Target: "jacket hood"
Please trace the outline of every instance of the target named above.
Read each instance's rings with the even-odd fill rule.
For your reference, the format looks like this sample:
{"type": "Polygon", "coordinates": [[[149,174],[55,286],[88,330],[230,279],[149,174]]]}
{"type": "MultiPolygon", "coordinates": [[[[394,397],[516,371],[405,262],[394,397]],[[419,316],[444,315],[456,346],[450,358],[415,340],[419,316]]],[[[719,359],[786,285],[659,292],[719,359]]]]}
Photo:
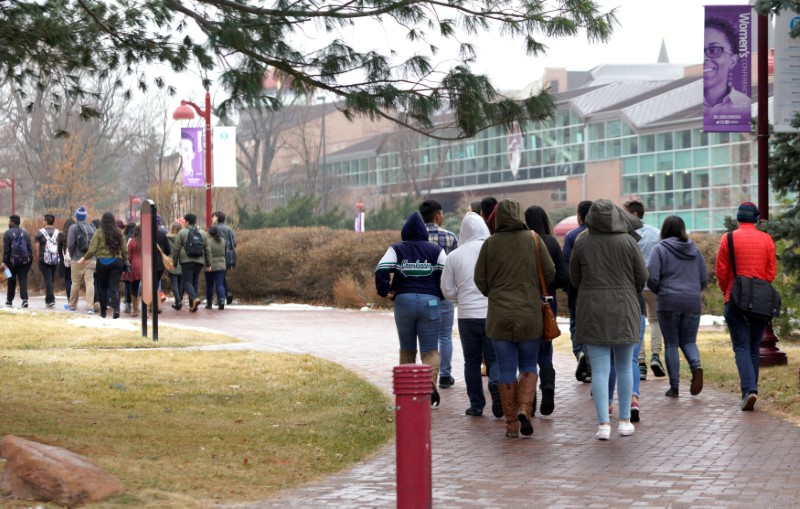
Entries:
{"type": "Polygon", "coordinates": [[[675,237],[670,237],[661,241],[661,242],[667,250],[674,254],[677,258],[687,260],[694,260],[700,253],[699,249],[694,242],[690,238],[688,241],[684,242],[675,237]]]}
{"type": "Polygon", "coordinates": [[[409,216],[401,230],[401,239],[404,241],[429,241],[429,235],[426,226],[419,213],[415,212],[409,216]]]}
{"type": "Polygon", "coordinates": [[[642,228],[643,224],[641,220],[635,216],[629,213],[609,200],[605,199],[601,199],[593,201],[592,205],[584,221],[591,232],[606,233],[629,233],[638,241],[640,237],[635,231],[642,228]]]}
{"type": "Polygon", "coordinates": [[[460,236],[460,244],[462,245],[475,240],[484,240],[490,236],[490,233],[485,221],[477,214],[473,212],[468,212],[464,217],[461,224],[460,236]]]}
{"type": "Polygon", "coordinates": [[[504,199],[498,203],[496,210],[496,232],[527,230],[529,229],[525,222],[522,207],[518,201],[511,199],[504,199]]]}

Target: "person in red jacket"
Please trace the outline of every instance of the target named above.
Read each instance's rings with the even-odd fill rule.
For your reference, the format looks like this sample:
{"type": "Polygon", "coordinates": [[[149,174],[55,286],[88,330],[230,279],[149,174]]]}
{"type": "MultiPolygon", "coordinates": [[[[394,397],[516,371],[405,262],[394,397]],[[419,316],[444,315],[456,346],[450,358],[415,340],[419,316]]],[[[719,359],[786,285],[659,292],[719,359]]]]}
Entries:
{"type": "MultiPolygon", "coordinates": [[[[741,411],[752,411],[757,401],[759,369],[759,348],[766,322],[761,322],[746,318],[741,312],[730,305],[729,300],[734,278],[729,256],[728,235],[722,235],[716,261],[715,272],[720,287],[725,297],[724,316],[729,329],[742,391],[741,411]]],[[[738,229],[733,232],[734,251],[737,274],[766,280],[772,282],[776,275],[776,256],[774,242],[770,236],[756,228],[759,217],[759,211],[756,205],[750,202],[744,202],[738,208],[737,213],[738,229]]]]}

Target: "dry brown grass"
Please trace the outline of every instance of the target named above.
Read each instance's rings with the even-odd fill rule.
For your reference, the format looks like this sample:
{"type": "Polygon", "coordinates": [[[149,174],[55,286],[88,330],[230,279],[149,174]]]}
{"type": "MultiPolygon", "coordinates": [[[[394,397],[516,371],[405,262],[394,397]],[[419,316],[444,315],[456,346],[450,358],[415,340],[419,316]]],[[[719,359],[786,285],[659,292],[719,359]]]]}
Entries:
{"type": "MultiPolygon", "coordinates": [[[[767,412],[796,423],[800,424],[800,384],[798,379],[800,371],[800,345],[796,342],[780,341],[777,347],[787,355],[788,365],[760,369],[758,410],[767,412]]],[[[712,329],[700,329],[697,342],[704,371],[705,387],[713,387],[731,393],[731,402],[735,405],[740,395],[739,379],[729,335],[724,327],[712,329]]],[[[572,349],[568,331],[553,342],[557,351],[571,353],[572,349]]],[[[688,365],[680,353],[681,365],[681,387],[688,391],[691,375],[688,365]]],[[[645,335],[645,344],[650,346],[649,327],[645,335]]]]}
{"type": "MultiPolygon", "coordinates": [[[[40,339],[36,343],[0,338],[0,372],[4,378],[0,397],[0,431],[11,434],[67,448],[88,457],[121,479],[128,493],[96,505],[100,507],[207,507],[215,503],[267,499],[274,492],[350,466],[384,444],[393,433],[393,416],[387,408],[388,399],[372,385],[338,365],[311,356],[240,351],[192,351],[176,349],[131,350],[109,349],[109,344],[126,344],[113,339],[89,338],[77,343],[58,337],[69,326],[56,322],[49,331],[54,347],[40,339]]],[[[17,326],[16,331],[46,328],[49,323],[21,315],[11,321],[31,321],[30,326],[17,326]]],[[[228,342],[230,338],[197,332],[196,342],[228,342]]]]}

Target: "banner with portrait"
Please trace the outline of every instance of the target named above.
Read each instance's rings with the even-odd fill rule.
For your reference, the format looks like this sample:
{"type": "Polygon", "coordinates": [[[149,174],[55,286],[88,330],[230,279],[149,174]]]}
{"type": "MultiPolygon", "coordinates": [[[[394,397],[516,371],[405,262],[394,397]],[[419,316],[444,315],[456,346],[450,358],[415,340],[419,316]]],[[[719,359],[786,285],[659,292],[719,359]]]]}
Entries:
{"type": "Polygon", "coordinates": [[[703,81],[703,130],[713,132],[751,132],[751,94],[751,28],[753,16],[750,5],[733,5],[729,6],[705,6],[703,81]]]}
{"type": "Polygon", "coordinates": [[[773,122],[775,132],[796,132],[800,131],[791,125],[795,116],[800,110],[800,38],[793,39],[789,34],[800,21],[800,15],[790,10],[782,10],[775,18],[775,42],[773,112],[773,122]]]}
{"type": "Polygon", "coordinates": [[[181,128],[181,137],[180,148],[182,180],[185,187],[205,187],[204,160],[204,136],[202,127],[194,127],[192,128],[181,128]]]}

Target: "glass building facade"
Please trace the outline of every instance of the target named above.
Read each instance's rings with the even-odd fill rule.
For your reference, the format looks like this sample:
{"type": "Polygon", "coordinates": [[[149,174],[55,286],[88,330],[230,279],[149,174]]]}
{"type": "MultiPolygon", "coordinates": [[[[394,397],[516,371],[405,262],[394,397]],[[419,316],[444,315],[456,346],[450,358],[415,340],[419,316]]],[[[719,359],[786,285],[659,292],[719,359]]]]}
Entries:
{"type": "MultiPolygon", "coordinates": [[[[534,184],[549,189],[551,203],[539,203],[548,210],[577,204],[583,197],[567,196],[568,180],[581,176],[594,164],[613,162],[619,165],[620,171],[613,174],[619,193],[610,199],[639,199],[644,203],[649,224],[659,226],[667,215],[681,215],[690,231],[723,231],[725,216],[735,216],[736,207],[743,201],[757,201],[756,137],[749,133],[708,133],[701,130],[702,114],[671,122],[650,122],[637,128],[627,116],[625,108],[607,108],[598,115],[579,114],[569,101],[560,101],[556,115],[545,121],[530,122],[522,128],[520,166],[515,176],[509,169],[509,136],[504,128],[495,127],[484,130],[472,138],[455,142],[442,142],[411,132],[384,134],[371,152],[341,152],[328,155],[324,171],[332,188],[369,189],[379,194],[394,195],[416,189],[435,197],[463,194],[486,196],[498,189],[529,188],[534,184]]],[[[275,199],[293,194],[285,186],[273,190],[275,199]]]]}

